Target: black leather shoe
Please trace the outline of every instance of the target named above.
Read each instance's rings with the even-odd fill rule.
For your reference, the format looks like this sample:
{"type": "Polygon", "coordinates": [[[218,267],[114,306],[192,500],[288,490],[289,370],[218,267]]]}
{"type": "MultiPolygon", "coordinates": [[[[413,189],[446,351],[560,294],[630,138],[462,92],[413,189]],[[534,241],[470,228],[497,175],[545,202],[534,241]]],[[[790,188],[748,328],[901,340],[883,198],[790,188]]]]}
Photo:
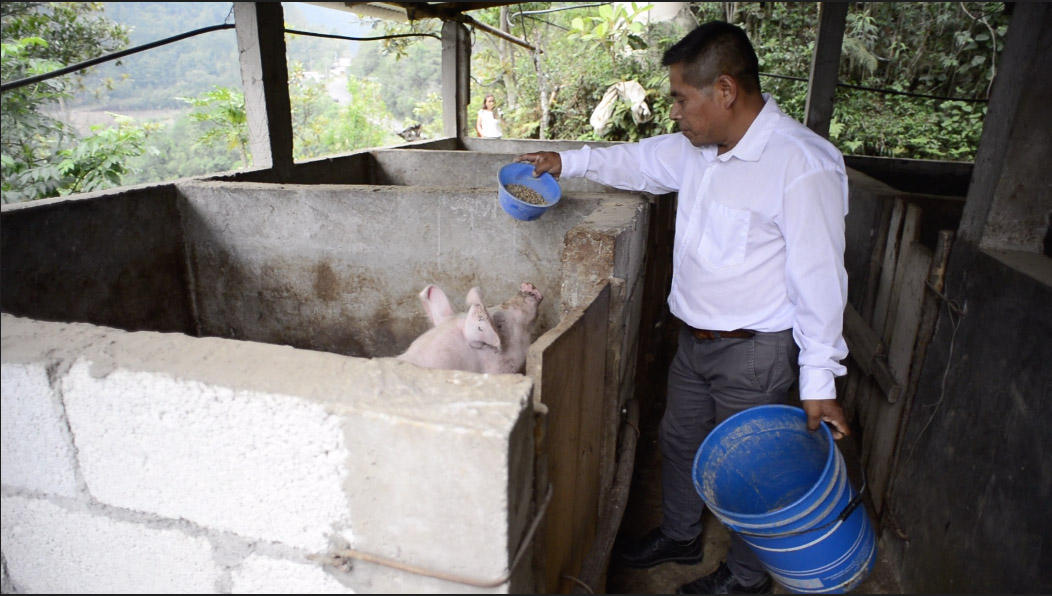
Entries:
{"type": "Polygon", "coordinates": [[[674,562],[682,564],[694,564],[702,561],[702,540],[698,537],[688,541],[679,541],[668,538],[662,533],[660,528],[655,528],[640,538],[627,541],[616,546],[614,550],[614,561],[622,566],[634,568],[648,568],[666,562],[674,562]]]}
{"type": "Polygon", "coordinates": [[[750,586],[744,586],[738,583],[725,563],[721,562],[717,570],[713,573],[681,586],[677,589],[676,594],[762,594],[773,593],[773,582],[771,576],[765,574],[764,579],[758,584],[750,586]]]}

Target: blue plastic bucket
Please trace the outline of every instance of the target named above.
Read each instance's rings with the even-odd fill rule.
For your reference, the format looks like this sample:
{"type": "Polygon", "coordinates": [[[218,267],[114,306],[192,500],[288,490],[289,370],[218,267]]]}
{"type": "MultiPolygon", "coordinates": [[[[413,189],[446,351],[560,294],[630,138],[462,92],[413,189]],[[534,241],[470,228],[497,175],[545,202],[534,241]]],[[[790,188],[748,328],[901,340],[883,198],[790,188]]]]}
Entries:
{"type": "Polygon", "coordinates": [[[513,162],[502,167],[498,174],[498,181],[499,187],[498,196],[499,202],[503,210],[514,218],[523,221],[532,221],[537,219],[561,199],[561,188],[558,182],[551,174],[545,173],[538,177],[533,176],[534,165],[524,162],[513,162]],[[507,190],[506,185],[515,184],[524,186],[538,193],[544,200],[546,204],[542,205],[535,205],[518,199],[507,190]]]}
{"type": "Polygon", "coordinates": [[[751,408],[729,417],[709,434],[695,456],[693,471],[694,488],[717,518],[747,543],[773,578],[788,590],[800,593],[845,593],[857,587],[873,569],[877,549],[874,529],[858,494],[848,479],[846,465],[825,424],[816,433],[806,430],[806,413],[800,408],[783,405],[768,405],[751,408]]]}

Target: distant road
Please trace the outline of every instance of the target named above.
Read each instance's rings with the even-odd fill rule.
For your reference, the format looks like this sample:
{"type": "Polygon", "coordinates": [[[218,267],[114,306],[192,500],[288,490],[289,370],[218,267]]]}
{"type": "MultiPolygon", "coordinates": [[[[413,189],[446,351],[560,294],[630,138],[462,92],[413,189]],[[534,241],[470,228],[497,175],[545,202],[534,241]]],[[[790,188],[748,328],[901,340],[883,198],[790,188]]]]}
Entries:
{"type": "MultiPolygon", "coordinates": [[[[115,125],[114,119],[107,110],[76,108],[68,108],[64,112],[56,109],[44,110],[45,114],[63,121],[72,126],[82,137],[92,134],[91,127],[97,125],[111,127],[115,125]]],[[[182,109],[148,110],[112,110],[112,112],[133,118],[137,124],[148,121],[160,122],[167,125],[172,124],[182,114],[190,111],[192,107],[188,106],[182,109]]]]}
{"type": "Polygon", "coordinates": [[[347,88],[347,82],[345,77],[329,79],[326,85],[326,90],[329,96],[341,105],[350,103],[351,99],[351,96],[347,88]]]}

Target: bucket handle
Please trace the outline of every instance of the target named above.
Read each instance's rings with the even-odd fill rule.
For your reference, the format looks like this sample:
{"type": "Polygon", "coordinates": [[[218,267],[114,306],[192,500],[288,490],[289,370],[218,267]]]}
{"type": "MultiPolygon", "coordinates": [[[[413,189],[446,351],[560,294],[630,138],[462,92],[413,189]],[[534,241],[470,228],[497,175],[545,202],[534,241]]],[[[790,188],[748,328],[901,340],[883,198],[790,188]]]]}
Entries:
{"type": "Polygon", "coordinates": [[[836,518],[820,526],[806,529],[775,534],[760,534],[734,530],[738,535],[762,538],[779,538],[804,534],[819,531],[829,527],[835,524],[841,523],[849,517],[862,501],[863,495],[867,484],[867,480],[864,468],[861,469],[862,479],[862,484],[860,489],[854,498],[853,497],[836,518]]]}

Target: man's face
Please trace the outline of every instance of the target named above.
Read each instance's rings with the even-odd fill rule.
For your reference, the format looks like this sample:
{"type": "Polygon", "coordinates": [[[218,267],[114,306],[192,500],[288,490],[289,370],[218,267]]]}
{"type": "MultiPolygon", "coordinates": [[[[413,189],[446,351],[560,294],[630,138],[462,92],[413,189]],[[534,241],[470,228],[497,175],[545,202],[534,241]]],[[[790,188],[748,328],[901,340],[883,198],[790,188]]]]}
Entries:
{"type": "Polygon", "coordinates": [[[722,143],[725,113],[717,104],[717,96],[713,85],[700,90],[684,81],[682,64],[677,63],[670,66],[670,92],[673,102],[669,118],[677,122],[682,133],[696,147],[722,143]]]}

